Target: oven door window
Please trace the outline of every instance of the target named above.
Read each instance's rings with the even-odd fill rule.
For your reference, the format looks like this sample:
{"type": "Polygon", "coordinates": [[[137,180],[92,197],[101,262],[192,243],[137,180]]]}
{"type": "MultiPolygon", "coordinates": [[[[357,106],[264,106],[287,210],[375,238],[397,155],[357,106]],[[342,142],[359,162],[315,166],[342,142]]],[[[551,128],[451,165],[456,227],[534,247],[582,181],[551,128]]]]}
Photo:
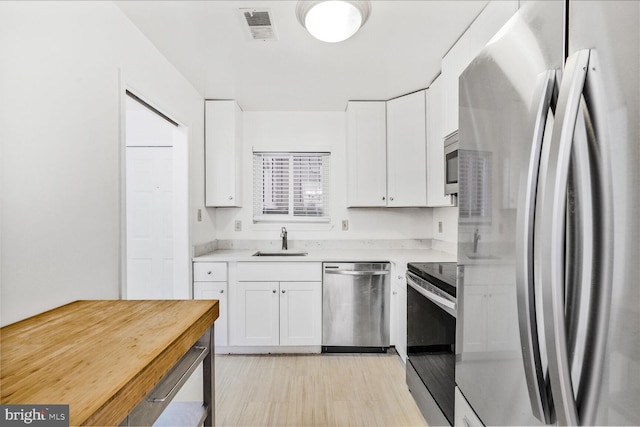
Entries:
{"type": "Polygon", "coordinates": [[[433,397],[449,421],[453,424],[455,379],[455,318],[443,310],[410,286],[408,286],[407,309],[407,351],[410,362],[433,397]]]}

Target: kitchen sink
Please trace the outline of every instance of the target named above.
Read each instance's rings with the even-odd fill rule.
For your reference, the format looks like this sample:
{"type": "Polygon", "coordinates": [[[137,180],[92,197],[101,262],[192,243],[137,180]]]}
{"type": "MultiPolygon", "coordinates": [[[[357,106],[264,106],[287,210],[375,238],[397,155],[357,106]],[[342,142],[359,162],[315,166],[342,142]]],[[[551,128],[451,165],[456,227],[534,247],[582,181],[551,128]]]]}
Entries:
{"type": "Polygon", "coordinates": [[[285,250],[281,251],[260,251],[256,252],[251,256],[273,256],[271,257],[278,256],[307,256],[309,252],[292,251],[285,250]]]}

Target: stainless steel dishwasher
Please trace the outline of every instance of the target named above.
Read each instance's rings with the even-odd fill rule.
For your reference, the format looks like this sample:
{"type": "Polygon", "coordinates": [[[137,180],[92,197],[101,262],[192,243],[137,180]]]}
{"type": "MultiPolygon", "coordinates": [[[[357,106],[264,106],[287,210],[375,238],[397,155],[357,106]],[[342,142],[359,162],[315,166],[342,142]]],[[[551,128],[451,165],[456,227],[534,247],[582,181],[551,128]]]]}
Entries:
{"type": "Polygon", "coordinates": [[[322,352],[386,352],[390,344],[390,264],[382,262],[372,263],[323,263],[323,319],[322,352]]]}

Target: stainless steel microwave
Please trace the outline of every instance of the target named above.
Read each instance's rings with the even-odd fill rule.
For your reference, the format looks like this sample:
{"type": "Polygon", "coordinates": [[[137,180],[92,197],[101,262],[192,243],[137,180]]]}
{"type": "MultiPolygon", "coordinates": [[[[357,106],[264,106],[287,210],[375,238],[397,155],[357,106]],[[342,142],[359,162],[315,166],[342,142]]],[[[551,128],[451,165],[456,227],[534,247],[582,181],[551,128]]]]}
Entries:
{"type": "Polygon", "coordinates": [[[445,195],[458,194],[458,152],[459,154],[458,145],[458,131],[445,138],[444,142],[445,148],[444,146],[445,182],[445,195]]]}

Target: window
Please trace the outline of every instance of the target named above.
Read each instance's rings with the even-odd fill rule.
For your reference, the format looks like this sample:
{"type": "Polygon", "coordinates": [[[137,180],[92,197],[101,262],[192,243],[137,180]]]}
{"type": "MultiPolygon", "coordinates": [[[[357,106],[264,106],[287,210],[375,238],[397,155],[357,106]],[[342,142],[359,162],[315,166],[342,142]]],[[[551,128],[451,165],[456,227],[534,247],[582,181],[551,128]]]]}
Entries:
{"type": "Polygon", "coordinates": [[[288,221],[329,222],[329,181],[330,153],[265,152],[254,152],[254,222],[273,221],[288,221]]]}

